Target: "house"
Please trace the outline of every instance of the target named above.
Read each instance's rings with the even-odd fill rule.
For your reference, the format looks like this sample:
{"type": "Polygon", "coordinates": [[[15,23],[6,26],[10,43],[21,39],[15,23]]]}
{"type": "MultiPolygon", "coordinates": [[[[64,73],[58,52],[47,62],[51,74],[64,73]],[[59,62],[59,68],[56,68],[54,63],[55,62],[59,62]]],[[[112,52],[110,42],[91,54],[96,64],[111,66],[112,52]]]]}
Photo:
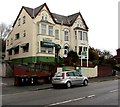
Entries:
{"type": "Polygon", "coordinates": [[[117,51],[117,56],[116,54],[115,58],[118,62],[120,65],[120,48],[119,48],[115,51],[117,51]]]}
{"type": "Polygon", "coordinates": [[[84,59],[88,58],[88,49],[89,45],[88,40],[88,28],[85,21],[82,16],[80,12],[71,15],[65,16],[53,13],[50,11],[46,3],[45,3],[40,6],[33,9],[28,7],[23,6],[20,11],[13,25],[13,28],[11,32],[6,40],[6,53],[5,60],[8,61],[23,63],[36,62],[55,62],[57,58],[62,57],[60,58],[67,57],[67,53],[71,50],[73,50],[77,52],[80,57],[83,56],[82,58],[84,59]]]}
{"type": "Polygon", "coordinates": [[[0,51],[0,60],[3,60],[5,56],[5,48],[6,44],[5,46],[6,43],[4,42],[6,41],[0,38],[0,46],[1,44],[0,51]]]}

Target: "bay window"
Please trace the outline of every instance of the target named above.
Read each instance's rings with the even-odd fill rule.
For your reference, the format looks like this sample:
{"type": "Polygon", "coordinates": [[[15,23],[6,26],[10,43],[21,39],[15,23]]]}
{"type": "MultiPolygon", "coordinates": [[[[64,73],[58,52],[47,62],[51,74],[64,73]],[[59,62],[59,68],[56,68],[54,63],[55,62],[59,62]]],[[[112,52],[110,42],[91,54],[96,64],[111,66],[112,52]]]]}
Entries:
{"type": "Polygon", "coordinates": [[[82,35],[82,31],[78,31],[78,38],[79,40],[83,40],[82,35]]]}
{"type": "Polygon", "coordinates": [[[41,24],[41,34],[46,34],[46,24],[41,24]]]}
{"type": "Polygon", "coordinates": [[[88,41],[87,32],[83,32],[83,40],[88,41]]]}
{"type": "Polygon", "coordinates": [[[48,34],[48,35],[52,36],[53,34],[53,26],[49,26],[48,29],[49,29],[48,34]]]}

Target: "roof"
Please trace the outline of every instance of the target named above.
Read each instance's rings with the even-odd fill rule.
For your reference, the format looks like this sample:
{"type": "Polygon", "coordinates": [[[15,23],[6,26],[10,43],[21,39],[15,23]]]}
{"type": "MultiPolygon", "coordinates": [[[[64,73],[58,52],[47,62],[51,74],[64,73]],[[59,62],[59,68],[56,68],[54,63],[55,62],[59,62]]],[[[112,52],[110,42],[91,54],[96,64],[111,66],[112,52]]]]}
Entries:
{"type": "Polygon", "coordinates": [[[88,28],[80,12],[67,16],[60,15],[55,13],[51,13],[46,3],[45,3],[41,5],[40,6],[33,9],[34,8],[31,8],[23,6],[20,11],[13,25],[13,28],[23,8],[24,9],[25,9],[28,14],[29,14],[31,18],[35,18],[45,5],[45,7],[46,7],[51,16],[53,20],[56,24],[62,24],[68,26],[72,26],[78,16],[80,15],[82,19],[84,24],[85,24],[86,29],[88,29],[88,28]]]}

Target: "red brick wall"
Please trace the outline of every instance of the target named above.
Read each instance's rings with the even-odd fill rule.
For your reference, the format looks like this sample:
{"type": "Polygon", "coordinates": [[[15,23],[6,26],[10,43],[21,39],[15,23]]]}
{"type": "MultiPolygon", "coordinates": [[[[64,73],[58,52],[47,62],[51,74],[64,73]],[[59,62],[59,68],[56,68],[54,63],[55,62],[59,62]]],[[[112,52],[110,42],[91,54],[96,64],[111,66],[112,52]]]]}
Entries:
{"type": "Polygon", "coordinates": [[[112,67],[110,65],[106,65],[102,66],[103,65],[98,65],[98,75],[99,77],[110,76],[112,75],[112,67]]]}

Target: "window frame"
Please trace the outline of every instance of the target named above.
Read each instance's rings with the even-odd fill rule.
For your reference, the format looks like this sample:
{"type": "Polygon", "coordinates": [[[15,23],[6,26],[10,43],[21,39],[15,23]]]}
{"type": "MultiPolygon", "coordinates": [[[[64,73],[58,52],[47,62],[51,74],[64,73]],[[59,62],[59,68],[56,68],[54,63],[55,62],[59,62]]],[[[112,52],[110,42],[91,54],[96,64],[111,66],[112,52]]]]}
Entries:
{"type": "Polygon", "coordinates": [[[29,42],[26,47],[25,45],[23,48],[23,53],[29,52],[29,42]]]}
{"type": "Polygon", "coordinates": [[[78,31],[78,40],[83,40],[83,36],[82,38],[83,34],[82,36],[82,31],[78,31]]]}
{"type": "Polygon", "coordinates": [[[40,50],[41,53],[46,53],[46,47],[41,47],[40,50]]]}
{"type": "Polygon", "coordinates": [[[83,40],[88,41],[88,39],[87,32],[83,32],[83,40]]]}
{"type": "Polygon", "coordinates": [[[53,36],[53,26],[49,25],[48,28],[48,35],[53,36]]]}
{"type": "Polygon", "coordinates": [[[18,34],[15,34],[15,40],[21,39],[20,38],[20,33],[16,33],[18,34]]]}
{"type": "Polygon", "coordinates": [[[57,28],[55,31],[55,39],[59,39],[59,30],[57,28]]]}
{"type": "Polygon", "coordinates": [[[49,48],[48,49],[48,53],[52,54],[53,52],[53,47],[49,48]],[[51,50],[50,51],[50,49],[51,49],[51,50]]]}
{"type": "Polygon", "coordinates": [[[41,34],[46,35],[46,31],[47,25],[45,23],[41,23],[41,34]]]}
{"type": "Polygon", "coordinates": [[[69,41],[69,32],[68,31],[64,31],[64,39],[65,41],[69,41]]]}
{"type": "Polygon", "coordinates": [[[19,46],[17,46],[14,50],[14,54],[19,54],[19,46]]]}

